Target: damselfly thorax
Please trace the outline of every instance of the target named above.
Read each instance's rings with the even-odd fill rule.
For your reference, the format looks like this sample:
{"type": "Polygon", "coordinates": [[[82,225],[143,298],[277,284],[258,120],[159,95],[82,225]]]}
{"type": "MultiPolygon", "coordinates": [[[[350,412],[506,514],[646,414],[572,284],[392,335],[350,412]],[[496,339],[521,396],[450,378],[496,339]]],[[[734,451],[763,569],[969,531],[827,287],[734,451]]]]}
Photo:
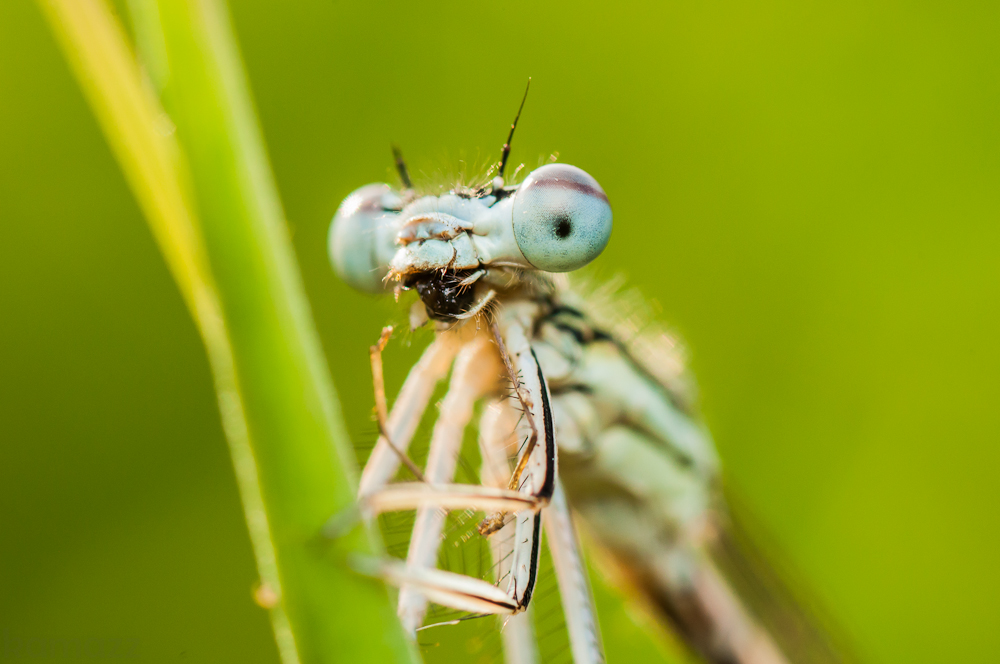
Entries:
{"type": "Polygon", "coordinates": [[[613,219],[607,196],[595,179],[577,167],[555,163],[540,166],[515,186],[503,181],[510,139],[496,170],[481,186],[457,188],[437,196],[417,196],[397,152],[402,189],[376,183],[353,192],[336,212],[330,236],[330,255],[340,277],[367,293],[415,291],[419,296],[412,324],[436,326],[436,337],[409,374],[389,413],[382,383],[381,355],[389,330],[371,350],[380,436],[362,472],[358,501],[365,515],[411,510],[417,511],[406,558],[380,560],[368,570],[401,587],[398,614],[411,632],[424,626],[429,602],[474,614],[510,616],[503,633],[508,661],[531,662],[530,629],[520,616],[530,605],[539,574],[539,554],[543,529],[552,555],[575,662],[603,662],[600,637],[571,514],[580,516],[588,531],[689,646],[712,662],[773,663],[786,661],[770,635],[748,614],[708,554],[724,509],[718,489],[718,465],[711,438],[694,413],[674,340],[652,328],[638,332],[627,317],[610,321],[595,298],[575,292],[564,275],[596,259],[609,241],[613,219]],[[448,511],[478,512],[478,535],[495,543],[493,572],[482,579],[435,567],[448,511]],[[431,437],[426,463],[421,468],[408,456],[412,440],[437,384],[447,378],[448,386],[431,437]],[[456,465],[463,437],[479,404],[480,483],[455,483],[456,465]]]}

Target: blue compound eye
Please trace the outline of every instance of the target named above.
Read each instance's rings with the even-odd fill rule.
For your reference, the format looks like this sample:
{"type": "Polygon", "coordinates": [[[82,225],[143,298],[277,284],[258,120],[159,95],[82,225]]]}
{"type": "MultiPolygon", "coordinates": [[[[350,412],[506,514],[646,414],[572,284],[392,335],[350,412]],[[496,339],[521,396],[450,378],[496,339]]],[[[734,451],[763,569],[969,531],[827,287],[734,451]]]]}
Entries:
{"type": "Polygon", "coordinates": [[[579,168],[563,164],[548,164],[533,171],[517,189],[513,204],[513,230],[518,247],[529,263],[541,270],[552,272],[568,272],[584,266],[598,256],[608,243],[612,228],[612,213],[606,195],[594,178],[579,168]]]}
{"type": "Polygon", "coordinates": [[[363,292],[374,293],[385,292],[383,280],[388,271],[388,264],[380,258],[380,248],[385,245],[392,249],[392,224],[402,203],[398,194],[385,184],[371,184],[356,190],[343,201],[333,220],[328,240],[329,255],[337,274],[352,287],[363,292]]]}

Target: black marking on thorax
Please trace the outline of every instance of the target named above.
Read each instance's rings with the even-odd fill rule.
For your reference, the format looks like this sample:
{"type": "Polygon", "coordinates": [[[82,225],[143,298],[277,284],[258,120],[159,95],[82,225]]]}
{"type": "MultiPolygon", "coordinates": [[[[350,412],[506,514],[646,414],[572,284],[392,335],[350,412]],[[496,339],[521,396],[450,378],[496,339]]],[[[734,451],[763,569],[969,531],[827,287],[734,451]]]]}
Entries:
{"type": "Polygon", "coordinates": [[[557,302],[551,302],[551,308],[547,314],[539,318],[535,324],[534,334],[537,337],[543,324],[551,324],[556,328],[573,336],[578,345],[584,346],[591,343],[605,341],[614,342],[613,336],[604,330],[595,327],[584,313],[573,307],[557,302]]]}
{"type": "Polygon", "coordinates": [[[692,405],[685,400],[682,395],[675,392],[649,371],[646,365],[634,356],[628,344],[606,330],[595,326],[587,315],[574,307],[550,299],[548,312],[536,320],[533,331],[534,337],[539,338],[542,325],[549,324],[561,331],[571,335],[580,346],[586,346],[593,343],[604,342],[613,344],[632,367],[648,379],[661,390],[667,401],[676,409],[689,417],[693,416],[692,405]]]}

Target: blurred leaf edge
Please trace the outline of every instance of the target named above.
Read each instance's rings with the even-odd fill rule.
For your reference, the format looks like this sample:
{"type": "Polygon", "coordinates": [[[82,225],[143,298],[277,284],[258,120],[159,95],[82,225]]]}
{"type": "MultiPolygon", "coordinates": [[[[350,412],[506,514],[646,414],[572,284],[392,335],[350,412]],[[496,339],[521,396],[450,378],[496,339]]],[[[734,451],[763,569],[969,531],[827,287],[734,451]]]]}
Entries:
{"type": "Polygon", "coordinates": [[[172,55],[208,88],[172,86],[169,107],[183,109],[174,127],[132,53],[123,30],[104,0],[37,0],[143,212],[204,341],[261,580],[258,602],[269,609],[282,661],[336,661],[345,656],[376,661],[418,661],[417,652],[396,621],[384,586],[355,576],[343,563],[345,553],[379,551],[378,536],[367,527],[331,545],[341,556],[317,554],[315,539],[324,518],[348,507],[356,472],[333,386],[305,298],[225,6],[216,0],[162,2],[135,0],[130,3],[147,72],[162,84],[172,55]],[[228,209],[214,208],[198,197],[206,178],[229,185],[228,209]],[[229,159],[198,162],[199,132],[212,131],[229,159]],[[279,392],[296,407],[266,410],[267,422],[247,404],[257,405],[279,392]],[[217,238],[238,235],[237,246],[255,251],[257,256],[222,251],[217,238]],[[225,275],[244,263],[258,268],[244,286],[225,275]],[[261,342],[279,346],[271,363],[258,361],[261,342]],[[266,380],[277,360],[283,380],[266,380]],[[234,337],[232,319],[252,330],[234,337]],[[289,495],[290,485],[305,487],[298,496],[289,495]],[[271,297],[245,292],[259,286],[271,297]],[[162,34],[151,19],[165,18],[162,34]],[[207,119],[199,124],[183,122],[193,116],[207,119]]]}

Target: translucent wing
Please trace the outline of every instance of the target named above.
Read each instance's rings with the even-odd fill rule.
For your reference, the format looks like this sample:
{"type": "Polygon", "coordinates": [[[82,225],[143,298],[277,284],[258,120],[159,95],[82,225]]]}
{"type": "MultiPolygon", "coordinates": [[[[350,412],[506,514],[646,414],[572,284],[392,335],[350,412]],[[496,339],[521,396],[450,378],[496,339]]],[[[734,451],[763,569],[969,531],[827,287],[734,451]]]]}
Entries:
{"type": "MultiPolygon", "coordinates": [[[[746,528],[743,509],[733,513],[731,495],[720,490],[720,477],[710,468],[701,470],[670,454],[671,434],[660,435],[649,427],[649,420],[639,422],[626,404],[620,415],[588,434],[594,449],[582,455],[576,468],[564,463],[567,482],[579,485],[571,498],[616,566],[675,633],[706,660],[719,664],[774,664],[786,662],[849,662],[857,660],[803,589],[804,585],[755,545],[756,528],[746,528]]],[[[607,359],[608,351],[591,350],[604,341],[616,346],[618,360],[611,360],[601,377],[619,377],[630,382],[625,401],[651,403],[646,410],[671,412],[670,418],[686,420],[699,429],[693,381],[686,369],[682,344],[652,320],[652,312],[644,299],[612,285],[586,291],[563,289],[559,300],[581,310],[572,323],[556,320],[554,326],[574,331],[583,365],[599,352],[607,359]]],[[[606,412],[610,402],[602,397],[601,380],[586,385],[588,397],[606,412]]],[[[707,431],[703,444],[712,447],[707,431]]]]}
{"type": "Polygon", "coordinates": [[[859,661],[846,637],[825,611],[793,568],[770,543],[761,526],[750,514],[733,490],[726,490],[726,496],[730,509],[711,550],[713,558],[753,615],[774,637],[791,661],[816,664],[851,663],[859,661]]]}

